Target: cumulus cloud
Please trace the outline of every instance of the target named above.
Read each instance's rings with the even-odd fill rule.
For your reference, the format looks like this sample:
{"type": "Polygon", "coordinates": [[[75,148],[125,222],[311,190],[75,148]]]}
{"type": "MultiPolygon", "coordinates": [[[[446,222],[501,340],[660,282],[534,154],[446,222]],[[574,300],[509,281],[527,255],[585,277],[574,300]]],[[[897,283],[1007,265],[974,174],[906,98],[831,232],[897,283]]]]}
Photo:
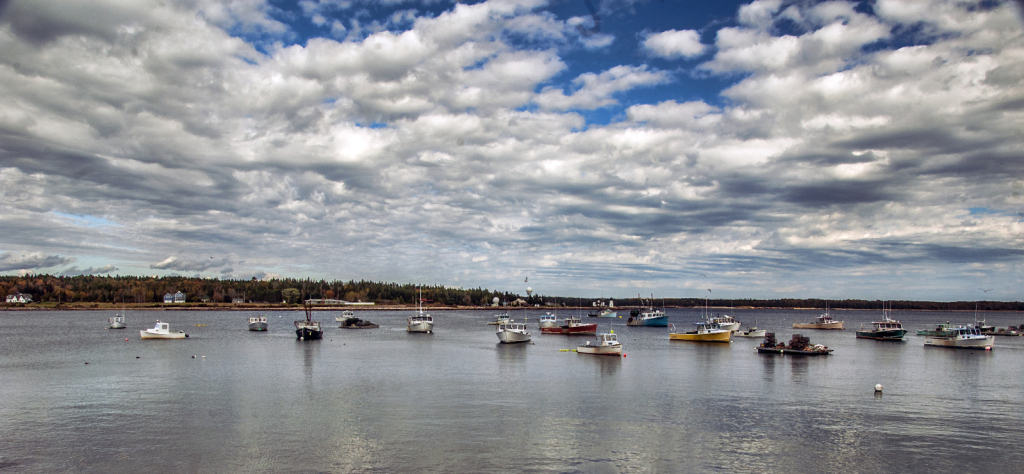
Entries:
{"type": "MultiPolygon", "coordinates": [[[[158,263],[149,265],[149,268],[153,269],[168,270],[172,270],[186,272],[200,272],[220,267],[226,264],[225,260],[211,257],[207,260],[201,259],[196,259],[180,258],[175,256],[171,256],[158,263]]],[[[228,272],[232,271],[228,268],[228,272]]]]}
{"type": "Polygon", "coordinates": [[[47,255],[41,252],[36,252],[21,254],[15,254],[12,252],[6,252],[0,255],[0,271],[29,270],[47,268],[66,264],[72,262],[74,258],[68,258],[57,255],[47,255]]]}
{"type": "Polygon", "coordinates": [[[638,87],[649,86],[665,83],[670,79],[666,73],[659,71],[652,71],[646,66],[617,66],[599,74],[587,73],[576,78],[573,82],[577,89],[567,95],[564,90],[560,90],[553,87],[547,87],[535,98],[535,102],[546,109],[557,110],[580,109],[595,109],[619,103],[612,95],[638,87]]]}
{"type": "Polygon", "coordinates": [[[60,271],[60,275],[68,276],[89,275],[108,274],[116,271],[119,269],[111,264],[107,264],[99,268],[88,267],[84,269],[79,269],[76,265],[60,271]]]}
{"type": "MultiPolygon", "coordinates": [[[[870,286],[896,286],[883,262],[899,262],[910,275],[952,274],[962,266],[983,265],[990,276],[1017,263],[1024,191],[1020,156],[1022,35],[1011,5],[962,2],[877,2],[869,12],[846,2],[796,3],[761,0],[740,7],[730,27],[691,25],[644,35],[606,22],[599,33],[579,35],[582,18],[560,18],[539,1],[462,4],[380,3],[387,14],[373,16],[363,0],[303,1],[295,12],[260,1],[167,3],[70,2],[65,9],[30,0],[18,0],[0,19],[0,239],[0,272],[66,266],[75,258],[119,262],[120,271],[272,278],[295,275],[501,285],[509,273],[530,271],[531,284],[549,294],[592,288],[646,286],[670,292],[691,272],[720,276],[716,288],[788,288],[781,280],[799,281],[805,292],[830,291],[816,273],[846,274],[843,287],[873,295],[870,286]],[[649,58],[704,58],[699,65],[667,72],[644,63],[649,58]],[[296,18],[321,31],[319,37],[299,37],[289,24],[296,18]],[[695,27],[714,37],[714,45],[703,45],[695,27]],[[90,225],[93,215],[117,225],[90,225]],[[991,258],[1005,250],[1006,262],[991,258]]],[[[642,2],[601,16],[630,15],[661,4],[642,2]]]]}
{"type": "Polygon", "coordinates": [[[706,47],[701,43],[699,31],[691,30],[670,30],[662,32],[650,34],[640,43],[642,47],[649,55],[671,59],[678,58],[689,58],[702,55],[706,47]]]}

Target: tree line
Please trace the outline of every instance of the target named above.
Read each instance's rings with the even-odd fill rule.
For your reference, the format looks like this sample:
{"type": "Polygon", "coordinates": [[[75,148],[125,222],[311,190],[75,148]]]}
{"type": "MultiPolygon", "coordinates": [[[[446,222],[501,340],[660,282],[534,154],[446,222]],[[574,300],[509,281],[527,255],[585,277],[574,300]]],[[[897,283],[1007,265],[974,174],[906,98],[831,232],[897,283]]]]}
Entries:
{"type": "MultiPolygon", "coordinates": [[[[162,303],[165,294],[184,293],[188,302],[230,303],[239,299],[251,303],[286,303],[297,304],[306,298],[338,299],[351,302],[371,302],[381,305],[415,305],[421,293],[425,305],[464,306],[490,306],[496,297],[501,304],[525,303],[530,306],[591,306],[609,301],[605,299],[566,297],[533,294],[527,295],[476,288],[453,288],[440,285],[422,285],[367,281],[335,281],[287,278],[264,280],[227,280],[172,276],[165,277],[113,276],[80,275],[76,276],[33,275],[29,276],[0,276],[0,295],[20,293],[31,295],[34,302],[99,303],[162,303]]],[[[902,300],[892,301],[850,299],[838,300],[785,298],[775,299],[709,299],[695,298],[660,298],[653,300],[634,298],[615,298],[615,306],[696,307],[707,305],[719,307],[798,308],[826,308],[826,303],[833,309],[881,310],[883,306],[896,310],[970,310],[995,311],[1024,311],[1024,302],[975,301],[939,302],[902,300]]]]}

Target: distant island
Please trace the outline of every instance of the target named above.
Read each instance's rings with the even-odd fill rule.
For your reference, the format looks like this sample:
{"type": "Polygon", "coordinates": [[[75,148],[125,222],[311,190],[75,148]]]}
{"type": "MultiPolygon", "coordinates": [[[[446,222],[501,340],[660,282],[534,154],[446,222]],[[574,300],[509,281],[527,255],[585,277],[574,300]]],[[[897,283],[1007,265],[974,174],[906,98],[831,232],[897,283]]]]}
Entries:
{"type": "MultiPolygon", "coordinates": [[[[27,276],[0,276],[0,293],[13,302],[0,304],[0,309],[96,309],[128,307],[135,309],[187,309],[252,310],[301,308],[301,301],[308,299],[319,300],[317,306],[326,309],[402,309],[414,307],[421,287],[424,306],[439,308],[480,309],[492,307],[496,300],[502,305],[534,307],[595,307],[613,300],[616,307],[634,307],[648,304],[637,298],[579,298],[535,294],[526,295],[475,288],[464,289],[437,285],[420,285],[365,281],[334,281],[284,278],[265,280],[227,280],[187,277],[81,276],[31,275],[27,276]]],[[[883,303],[894,310],[974,311],[976,307],[981,311],[1024,311],[1024,302],[976,301],[943,302],[894,300],[883,303]]],[[[807,309],[825,308],[826,300],[814,298],[782,298],[778,299],[709,299],[706,304],[714,307],[807,309]]],[[[827,301],[831,309],[881,310],[883,302],[879,300],[846,299],[827,301]]],[[[654,304],[660,307],[703,307],[706,299],[694,298],[656,298],[654,304]]]]}

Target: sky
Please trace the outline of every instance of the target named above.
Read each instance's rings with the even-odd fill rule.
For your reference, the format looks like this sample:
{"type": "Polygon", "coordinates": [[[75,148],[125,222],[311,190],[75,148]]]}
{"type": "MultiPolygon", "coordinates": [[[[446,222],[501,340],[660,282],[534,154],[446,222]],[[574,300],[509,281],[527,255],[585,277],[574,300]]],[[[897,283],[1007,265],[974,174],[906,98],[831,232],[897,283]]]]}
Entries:
{"type": "Polygon", "coordinates": [[[177,275],[227,279],[291,277],[395,282],[584,297],[845,298],[896,300],[1021,300],[1024,296],[1024,22],[1019,2],[909,0],[704,2],[673,0],[535,0],[459,3],[437,0],[64,0],[0,0],[0,275],[177,275]]]}

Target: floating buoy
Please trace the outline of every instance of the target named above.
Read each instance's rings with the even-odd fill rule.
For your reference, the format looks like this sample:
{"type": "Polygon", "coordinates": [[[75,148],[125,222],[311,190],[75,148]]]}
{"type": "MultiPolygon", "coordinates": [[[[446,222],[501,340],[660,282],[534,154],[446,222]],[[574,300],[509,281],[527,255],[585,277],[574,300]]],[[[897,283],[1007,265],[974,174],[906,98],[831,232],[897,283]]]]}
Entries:
{"type": "Polygon", "coordinates": [[[140,356],[136,356],[136,359],[140,359],[140,356]]]}
{"type": "Polygon", "coordinates": [[[203,355],[205,356],[201,356],[201,358],[205,358],[207,356],[203,355]]]}
{"type": "Polygon", "coordinates": [[[882,392],[883,388],[884,387],[880,384],[876,384],[874,387],[874,391],[877,392],[882,392]]]}
{"type": "Polygon", "coordinates": [[[125,337],[125,341],[128,341],[130,339],[126,338],[125,337]]]}
{"type": "Polygon", "coordinates": [[[87,362],[85,362],[85,365],[89,365],[89,363],[87,362]]]}
{"type": "Polygon", "coordinates": [[[627,356],[624,352],[623,355],[624,358],[627,356]]]}
{"type": "Polygon", "coordinates": [[[196,357],[196,355],[192,355],[192,358],[195,359],[196,357]]]}

